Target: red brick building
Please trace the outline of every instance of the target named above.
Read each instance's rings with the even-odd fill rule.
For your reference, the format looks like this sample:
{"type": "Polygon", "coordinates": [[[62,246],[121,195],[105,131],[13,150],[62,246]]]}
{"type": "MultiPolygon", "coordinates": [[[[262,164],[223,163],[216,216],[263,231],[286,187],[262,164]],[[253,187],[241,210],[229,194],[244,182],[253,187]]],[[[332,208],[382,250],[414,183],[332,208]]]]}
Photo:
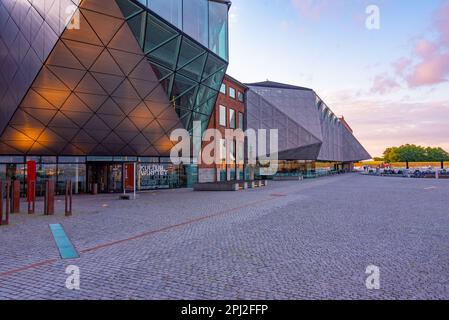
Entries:
{"type": "MultiPolygon", "coordinates": [[[[248,89],[245,85],[226,74],[216,104],[209,123],[208,129],[218,129],[222,136],[220,143],[220,156],[222,163],[218,165],[209,165],[203,164],[199,166],[199,183],[209,182],[236,180],[244,180],[244,168],[243,164],[239,165],[234,161],[226,166],[225,154],[230,153],[231,159],[235,160],[238,144],[234,141],[225,141],[225,129],[240,129],[244,132],[245,128],[246,94],[248,89]]],[[[243,153],[243,149],[239,151],[243,153]]]]}

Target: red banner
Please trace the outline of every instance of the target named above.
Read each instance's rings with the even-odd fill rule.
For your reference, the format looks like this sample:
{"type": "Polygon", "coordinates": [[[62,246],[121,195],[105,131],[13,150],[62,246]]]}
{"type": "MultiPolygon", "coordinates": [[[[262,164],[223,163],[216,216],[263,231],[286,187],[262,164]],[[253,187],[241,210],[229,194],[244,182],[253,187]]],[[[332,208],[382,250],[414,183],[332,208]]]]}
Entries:
{"type": "Polygon", "coordinates": [[[27,164],[27,198],[28,202],[35,201],[35,197],[36,179],[36,162],[34,161],[28,161],[27,164]]]}
{"type": "Polygon", "coordinates": [[[126,171],[125,184],[127,189],[133,190],[134,188],[134,168],[135,164],[127,164],[126,167],[126,171]]]}

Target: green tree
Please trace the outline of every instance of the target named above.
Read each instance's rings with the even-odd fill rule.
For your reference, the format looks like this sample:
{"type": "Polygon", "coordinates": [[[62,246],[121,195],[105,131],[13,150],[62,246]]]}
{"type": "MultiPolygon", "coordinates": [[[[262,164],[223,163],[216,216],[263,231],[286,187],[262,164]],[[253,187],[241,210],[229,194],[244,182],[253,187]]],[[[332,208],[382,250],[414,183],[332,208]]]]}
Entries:
{"type": "Polygon", "coordinates": [[[415,145],[406,144],[399,147],[393,147],[385,149],[384,156],[385,162],[391,163],[392,162],[430,162],[445,161],[449,161],[449,153],[441,148],[424,147],[415,145]]]}
{"type": "Polygon", "coordinates": [[[384,158],[385,162],[389,163],[401,161],[399,159],[398,152],[398,148],[396,147],[390,147],[392,148],[387,148],[384,153],[384,158]]]}

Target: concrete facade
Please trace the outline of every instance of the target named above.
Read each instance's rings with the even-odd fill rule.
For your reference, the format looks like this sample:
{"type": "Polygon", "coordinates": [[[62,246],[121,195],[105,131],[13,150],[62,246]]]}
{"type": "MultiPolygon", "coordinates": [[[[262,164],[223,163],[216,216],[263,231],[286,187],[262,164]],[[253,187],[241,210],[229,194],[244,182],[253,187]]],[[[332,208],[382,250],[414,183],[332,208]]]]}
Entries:
{"type": "Polygon", "coordinates": [[[267,81],[259,83],[247,84],[250,89],[247,95],[247,127],[255,129],[279,129],[279,160],[310,160],[344,162],[353,162],[372,158],[358,141],[353,134],[318,96],[312,89],[267,81]]]}

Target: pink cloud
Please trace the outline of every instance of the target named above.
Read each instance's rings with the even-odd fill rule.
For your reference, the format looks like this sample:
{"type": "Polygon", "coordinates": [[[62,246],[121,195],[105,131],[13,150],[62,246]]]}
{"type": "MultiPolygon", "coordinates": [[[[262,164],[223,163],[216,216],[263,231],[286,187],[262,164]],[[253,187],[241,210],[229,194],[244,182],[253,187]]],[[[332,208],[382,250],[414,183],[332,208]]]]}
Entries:
{"type": "Polygon", "coordinates": [[[337,93],[329,94],[325,99],[328,104],[332,106],[334,112],[338,114],[343,114],[348,122],[354,130],[354,133],[363,145],[365,146],[372,156],[381,156],[386,147],[405,144],[407,143],[441,147],[449,151],[449,142],[447,138],[449,135],[449,127],[447,124],[447,115],[449,111],[449,103],[446,101],[424,102],[402,101],[393,101],[374,99],[358,98],[351,93],[348,94],[337,93]]]}
{"type": "Polygon", "coordinates": [[[322,15],[326,13],[335,9],[335,6],[339,5],[340,0],[291,0],[292,4],[298,11],[301,16],[311,19],[318,20],[320,19],[322,15]]]}
{"type": "Polygon", "coordinates": [[[407,82],[410,87],[417,87],[422,86],[433,85],[448,81],[449,75],[449,53],[442,54],[437,52],[430,55],[425,59],[419,63],[415,66],[413,71],[405,77],[407,82]]]}
{"type": "Polygon", "coordinates": [[[430,42],[426,40],[418,40],[415,46],[415,53],[419,56],[425,59],[430,57],[435,54],[435,52],[439,49],[437,44],[430,42]]]}
{"type": "Polygon", "coordinates": [[[370,92],[380,94],[385,94],[399,88],[400,86],[395,80],[387,75],[379,75],[375,77],[373,85],[370,92]]]}
{"type": "Polygon", "coordinates": [[[411,66],[412,62],[410,59],[406,58],[401,58],[391,64],[395,70],[395,73],[398,75],[403,75],[406,70],[411,66]]]}
{"type": "Polygon", "coordinates": [[[410,88],[434,85],[449,81],[449,18],[449,3],[445,2],[442,6],[435,14],[432,26],[438,36],[436,41],[430,41],[425,39],[421,39],[416,42],[412,55],[413,59],[401,58],[393,65],[398,76],[404,80],[410,88]],[[412,59],[417,62],[412,63],[412,59]]]}

